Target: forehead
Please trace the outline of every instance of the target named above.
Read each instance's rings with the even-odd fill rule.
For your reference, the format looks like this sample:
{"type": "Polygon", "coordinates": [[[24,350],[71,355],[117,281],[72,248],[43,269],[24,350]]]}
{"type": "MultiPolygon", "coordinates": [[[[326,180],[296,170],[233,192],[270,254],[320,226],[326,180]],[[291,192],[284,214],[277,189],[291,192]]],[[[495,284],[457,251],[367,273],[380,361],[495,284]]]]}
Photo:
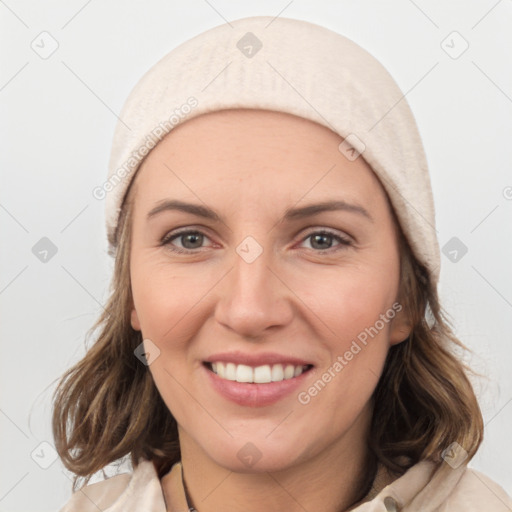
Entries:
{"type": "Polygon", "coordinates": [[[386,201],[386,195],[378,179],[362,157],[350,162],[338,148],[343,139],[329,129],[311,121],[285,113],[261,110],[240,109],[212,112],[189,120],[173,129],[150,153],[136,175],[139,201],[151,203],[160,200],[166,195],[203,199],[207,202],[241,201],[245,204],[256,201],[296,202],[303,197],[312,200],[335,194],[343,199],[369,203],[380,200],[386,201]]]}

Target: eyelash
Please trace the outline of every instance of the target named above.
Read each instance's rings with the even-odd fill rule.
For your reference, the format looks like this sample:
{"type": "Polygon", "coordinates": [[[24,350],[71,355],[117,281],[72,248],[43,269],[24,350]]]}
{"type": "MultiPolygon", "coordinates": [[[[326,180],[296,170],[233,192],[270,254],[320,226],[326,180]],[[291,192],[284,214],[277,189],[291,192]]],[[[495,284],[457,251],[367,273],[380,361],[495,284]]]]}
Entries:
{"type": "MultiPolygon", "coordinates": [[[[199,230],[189,230],[191,229],[179,232],[169,233],[162,238],[161,243],[162,246],[167,246],[169,250],[177,253],[188,254],[196,253],[199,251],[195,249],[185,249],[173,246],[170,245],[172,241],[186,235],[193,234],[197,235],[198,234],[208,238],[208,236],[199,230]]],[[[353,244],[349,239],[331,231],[326,229],[320,229],[322,230],[312,231],[300,241],[303,242],[314,235],[326,235],[331,237],[338,241],[340,245],[329,248],[316,250],[310,249],[317,253],[324,254],[328,252],[333,252],[337,250],[341,250],[340,246],[345,247],[353,246],[353,244]]],[[[197,249],[203,249],[201,247],[197,249]]]]}

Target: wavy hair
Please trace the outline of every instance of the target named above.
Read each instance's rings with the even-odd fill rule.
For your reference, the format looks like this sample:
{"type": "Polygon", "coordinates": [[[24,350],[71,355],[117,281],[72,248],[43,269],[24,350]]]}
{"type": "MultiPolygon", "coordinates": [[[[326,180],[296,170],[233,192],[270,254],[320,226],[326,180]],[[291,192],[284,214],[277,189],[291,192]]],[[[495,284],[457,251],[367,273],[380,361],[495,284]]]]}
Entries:
{"type": "MultiPolygon", "coordinates": [[[[134,357],[134,350],[142,341],[142,334],[131,327],[130,319],[132,304],[130,272],[131,229],[135,186],[133,182],[126,195],[113,244],[116,248],[114,272],[110,288],[110,297],[101,315],[89,332],[88,337],[98,331],[96,340],[81,360],[64,373],[53,395],[52,426],[56,449],[65,467],[74,473],[73,490],[77,490],[79,479],[84,478],[84,486],[95,473],[128,455],[135,469],[141,459],[153,461],[160,478],[176,463],[181,458],[176,421],[161,398],[148,367],[134,357]]],[[[381,377],[373,394],[373,415],[367,443],[377,460],[399,475],[420,460],[442,461],[442,453],[453,441],[465,448],[469,461],[476,452],[483,438],[483,420],[475,394],[467,375],[469,370],[456,353],[466,349],[457,339],[430,283],[427,270],[416,260],[402,231],[398,228],[400,252],[400,301],[412,323],[412,331],[407,339],[390,349],[381,377]],[[427,322],[427,311],[432,321],[427,322]]]]}

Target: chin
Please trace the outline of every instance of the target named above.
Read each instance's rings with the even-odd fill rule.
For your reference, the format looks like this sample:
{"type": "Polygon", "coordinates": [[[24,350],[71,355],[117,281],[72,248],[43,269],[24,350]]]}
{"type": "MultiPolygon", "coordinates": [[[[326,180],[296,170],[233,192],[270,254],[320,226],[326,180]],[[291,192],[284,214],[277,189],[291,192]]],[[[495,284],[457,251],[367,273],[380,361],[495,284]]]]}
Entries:
{"type": "Polygon", "coordinates": [[[304,458],[304,440],[293,442],[290,438],[286,446],[281,445],[277,446],[264,437],[252,440],[247,437],[243,439],[231,438],[225,442],[211,443],[211,439],[202,449],[212,462],[230,471],[240,473],[262,473],[283,471],[298,465],[304,458]],[[301,446],[301,452],[299,453],[297,446],[301,446]]]}

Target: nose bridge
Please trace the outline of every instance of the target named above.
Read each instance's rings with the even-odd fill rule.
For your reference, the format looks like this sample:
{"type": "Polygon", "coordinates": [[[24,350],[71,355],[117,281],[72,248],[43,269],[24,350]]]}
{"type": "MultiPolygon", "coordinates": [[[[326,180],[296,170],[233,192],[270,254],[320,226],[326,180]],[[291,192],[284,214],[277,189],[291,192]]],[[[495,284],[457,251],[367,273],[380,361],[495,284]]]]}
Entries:
{"type": "Polygon", "coordinates": [[[248,299],[254,302],[254,306],[258,303],[268,303],[272,291],[271,289],[274,283],[270,283],[272,275],[269,268],[272,263],[270,255],[267,250],[258,255],[250,254],[255,250],[251,248],[246,257],[239,253],[243,251],[239,246],[234,263],[235,267],[232,276],[233,295],[240,299],[248,299]]]}
{"type": "Polygon", "coordinates": [[[273,265],[273,255],[271,249],[265,250],[254,238],[248,237],[237,247],[233,260],[233,267],[227,278],[217,305],[216,316],[220,323],[244,336],[251,337],[256,337],[260,335],[269,327],[286,324],[291,318],[291,307],[286,295],[286,289],[270,269],[273,265]]]}

